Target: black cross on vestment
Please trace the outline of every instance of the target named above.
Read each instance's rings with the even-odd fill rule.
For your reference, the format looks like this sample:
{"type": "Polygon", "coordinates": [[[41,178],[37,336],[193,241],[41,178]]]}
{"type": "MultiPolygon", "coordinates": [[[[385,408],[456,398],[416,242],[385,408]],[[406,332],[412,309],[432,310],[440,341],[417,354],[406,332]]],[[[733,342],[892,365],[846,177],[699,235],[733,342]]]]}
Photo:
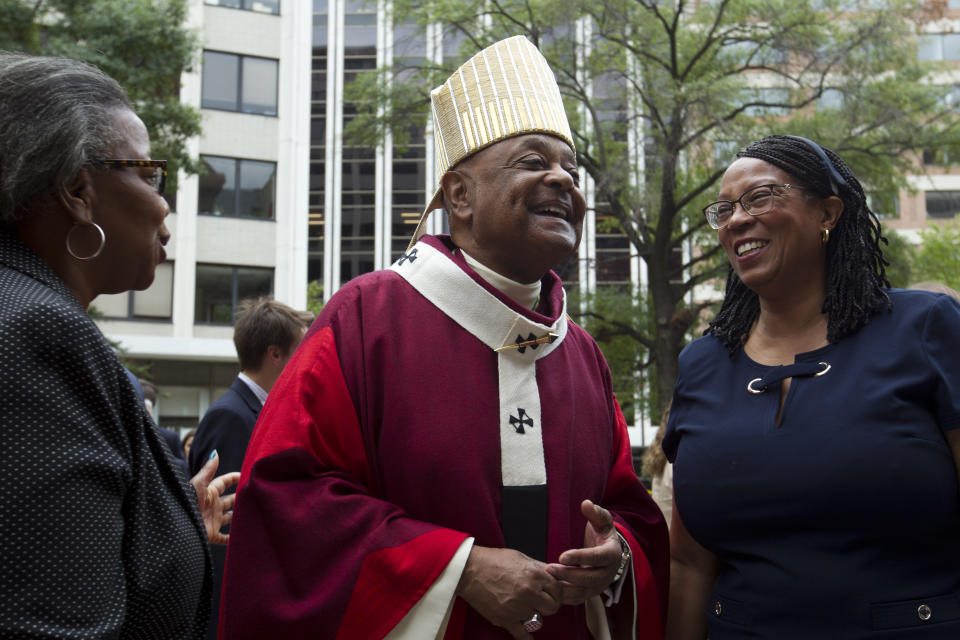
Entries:
{"type": "Polygon", "coordinates": [[[532,419],[527,415],[525,409],[521,408],[517,408],[518,417],[511,415],[509,419],[511,426],[513,426],[518,434],[525,434],[524,426],[530,427],[532,428],[534,424],[532,419]]]}
{"type": "Polygon", "coordinates": [[[522,335],[518,335],[514,343],[520,345],[517,349],[519,353],[523,354],[527,348],[528,345],[531,350],[536,350],[539,344],[533,343],[535,344],[525,345],[521,343],[528,342],[533,342],[538,338],[531,332],[525,340],[522,335]]]}
{"type": "Polygon", "coordinates": [[[404,262],[408,261],[412,264],[417,258],[417,248],[414,248],[407,253],[403,254],[397,262],[397,266],[403,266],[404,262]]]}

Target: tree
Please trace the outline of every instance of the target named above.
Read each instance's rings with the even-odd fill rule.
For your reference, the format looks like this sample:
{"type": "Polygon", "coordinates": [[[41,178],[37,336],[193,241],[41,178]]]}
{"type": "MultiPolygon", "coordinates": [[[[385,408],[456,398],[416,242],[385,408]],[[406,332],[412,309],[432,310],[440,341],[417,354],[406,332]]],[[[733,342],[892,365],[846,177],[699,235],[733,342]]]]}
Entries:
{"type": "Polygon", "coordinates": [[[921,246],[917,251],[911,274],[914,281],[936,281],[946,285],[956,290],[960,290],[960,227],[954,225],[944,226],[935,225],[921,232],[921,246]]]}
{"type": "Polygon", "coordinates": [[[323,298],[323,288],[322,284],[319,280],[309,281],[307,287],[307,310],[314,314],[316,316],[320,314],[324,305],[323,298]]]}
{"type": "Polygon", "coordinates": [[[890,230],[885,232],[888,243],[884,250],[885,257],[890,264],[886,268],[886,274],[892,287],[905,288],[915,281],[913,275],[916,258],[916,249],[906,237],[896,231],[890,230]]]}
{"type": "Polygon", "coordinates": [[[175,193],[178,167],[194,173],[197,169],[196,161],[187,155],[185,144],[188,138],[200,134],[200,119],[198,110],[179,102],[180,74],[192,68],[198,45],[195,35],[183,26],[186,18],[186,0],[5,0],[0,0],[0,49],[79,59],[95,65],[114,78],[127,90],[138,114],[147,126],[152,142],[152,156],[170,161],[168,168],[168,193],[175,193]]]}
{"type": "Polygon", "coordinates": [[[698,209],[715,196],[718,181],[736,149],[769,133],[793,133],[816,139],[845,157],[878,201],[890,200],[915,166],[913,150],[960,152],[959,120],[945,99],[949,87],[937,86],[935,74],[943,67],[917,59],[915,43],[918,22],[935,18],[943,2],[922,3],[892,0],[881,10],[862,9],[855,0],[715,0],[702,2],[641,0],[393,0],[394,14],[422,28],[441,20],[449,37],[464,40],[458,57],[443,65],[424,58],[396,58],[390,68],[358,77],[349,92],[360,111],[346,131],[355,141],[377,144],[387,130],[402,144],[412,123],[426,122],[429,89],[439,84],[467,56],[503,37],[522,33],[541,48],[558,77],[573,131],[580,165],[588,175],[598,212],[614,219],[646,266],[648,286],[640,293],[644,303],[619,309],[619,318],[594,312],[594,329],[627,336],[643,347],[653,366],[655,416],[670,396],[677,370],[677,357],[709,301],[691,302],[691,290],[726,273],[722,253],[698,209]],[[677,264],[677,255],[689,256],[684,264],[677,264]]]}

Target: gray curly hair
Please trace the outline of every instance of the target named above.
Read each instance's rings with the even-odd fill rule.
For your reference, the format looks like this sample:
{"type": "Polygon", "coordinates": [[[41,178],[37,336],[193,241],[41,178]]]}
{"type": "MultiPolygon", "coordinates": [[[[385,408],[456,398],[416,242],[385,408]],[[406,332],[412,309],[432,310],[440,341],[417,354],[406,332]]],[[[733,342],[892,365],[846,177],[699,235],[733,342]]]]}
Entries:
{"type": "Polygon", "coordinates": [[[133,108],[129,98],[118,83],[95,67],[79,61],[64,58],[42,57],[0,51],[0,223],[15,223],[31,214],[30,206],[37,196],[59,192],[73,182],[83,167],[107,158],[110,150],[121,140],[115,126],[117,111],[133,108]]]}

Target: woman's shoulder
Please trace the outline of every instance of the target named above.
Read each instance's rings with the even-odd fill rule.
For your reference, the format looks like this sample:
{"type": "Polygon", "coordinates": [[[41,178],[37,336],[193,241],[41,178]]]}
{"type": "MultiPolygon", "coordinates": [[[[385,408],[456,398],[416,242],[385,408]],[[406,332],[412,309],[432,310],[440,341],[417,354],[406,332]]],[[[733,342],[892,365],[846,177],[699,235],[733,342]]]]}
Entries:
{"type": "Polygon", "coordinates": [[[679,361],[681,368],[688,366],[700,366],[706,362],[711,362],[720,357],[725,359],[729,359],[729,355],[725,348],[719,339],[709,334],[692,341],[682,350],[679,357],[679,361]]]}
{"type": "Polygon", "coordinates": [[[949,295],[923,290],[890,288],[886,291],[891,301],[891,312],[878,314],[871,319],[871,323],[881,324],[892,330],[899,329],[905,329],[911,326],[922,327],[928,320],[931,313],[938,314],[960,314],[960,304],[949,295]]]}
{"type": "Polygon", "coordinates": [[[0,332],[7,347],[25,353],[31,351],[50,354],[62,354],[72,351],[85,351],[110,348],[91,318],[78,303],[43,283],[15,270],[3,269],[0,273],[0,332]]]}

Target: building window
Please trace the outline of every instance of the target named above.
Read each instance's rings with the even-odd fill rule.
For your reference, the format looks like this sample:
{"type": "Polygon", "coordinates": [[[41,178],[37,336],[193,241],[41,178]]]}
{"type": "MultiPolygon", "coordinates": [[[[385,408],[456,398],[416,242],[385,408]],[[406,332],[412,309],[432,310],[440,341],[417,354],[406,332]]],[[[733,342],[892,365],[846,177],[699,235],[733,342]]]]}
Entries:
{"type": "Polygon", "coordinates": [[[899,194],[886,194],[879,192],[875,192],[867,191],[865,194],[868,207],[881,219],[893,219],[899,217],[899,194]]]}
{"type": "Polygon", "coordinates": [[[134,320],[169,320],[172,314],[173,272],[174,268],[172,262],[164,262],[157,266],[153,283],[149,288],[143,291],[130,291],[117,294],[98,296],[93,306],[106,317],[111,319],[134,320]]]}
{"type": "Polygon", "coordinates": [[[597,203],[596,237],[595,241],[596,257],[596,282],[598,286],[613,285],[629,285],[631,281],[630,270],[630,264],[631,246],[629,240],[621,230],[619,223],[613,216],[603,214],[607,206],[603,203],[597,203]]]}
{"type": "Polygon", "coordinates": [[[842,109],[844,106],[845,96],[842,90],[834,88],[825,88],[817,100],[817,110],[834,109],[842,109]]]}
{"type": "Polygon", "coordinates": [[[265,268],[204,264],[196,264],[196,287],[195,320],[196,324],[218,324],[229,325],[233,324],[238,303],[243,299],[271,295],[273,291],[273,269],[265,268]]]}
{"type": "Polygon", "coordinates": [[[205,0],[205,4],[210,5],[251,11],[268,14],[279,15],[279,0],[205,0]]]}
{"type": "Polygon", "coordinates": [[[960,213],[960,191],[925,191],[926,210],[928,218],[951,219],[960,213]]]}
{"type": "Polygon", "coordinates": [[[198,212],[202,215],[267,219],[275,219],[275,201],[276,163],[268,162],[212,156],[200,156],[204,169],[199,181],[198,212]]]}
{"type": "Polygon", "coordinates": [[[204,51],[203,66],[202,107],[255,114],[275,116],[277,111],[278,61],[273,59],[245,56],[213,51],[204,51]]]}
{"type": "Polygon", "coordinates": [[[944,33],[942,34],[925,34],[918,36],[918,59],[924,61],[956,60],[960,60],[960,34],[956,33],[944,33]]]}

